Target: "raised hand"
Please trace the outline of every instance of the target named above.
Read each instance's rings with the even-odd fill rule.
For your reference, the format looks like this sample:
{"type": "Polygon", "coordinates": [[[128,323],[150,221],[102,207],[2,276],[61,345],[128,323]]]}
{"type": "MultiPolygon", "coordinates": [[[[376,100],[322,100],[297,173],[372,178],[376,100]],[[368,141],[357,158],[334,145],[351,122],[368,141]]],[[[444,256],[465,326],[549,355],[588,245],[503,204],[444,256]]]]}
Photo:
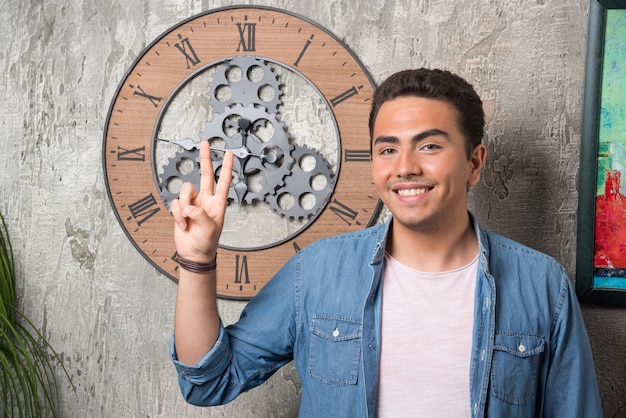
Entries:
{"type": "Polygon", "coordinates": [[[175,229],[174,236],[177,253],[184,258],[197,262],[204,263],[214,259],[218,246],[219,239],[223,226],[229,188],[231,181],[233,161],[233,155],[230,151],[225,153],[220,176],[215,187],[214,174],[208,141],[201,141],[200,146],[200,160],[201,178],[199,191],[190,183],[184,183],[180,191],[179,198],[172,201],[171,206],[172,212],[175,222],[175,229]]]}

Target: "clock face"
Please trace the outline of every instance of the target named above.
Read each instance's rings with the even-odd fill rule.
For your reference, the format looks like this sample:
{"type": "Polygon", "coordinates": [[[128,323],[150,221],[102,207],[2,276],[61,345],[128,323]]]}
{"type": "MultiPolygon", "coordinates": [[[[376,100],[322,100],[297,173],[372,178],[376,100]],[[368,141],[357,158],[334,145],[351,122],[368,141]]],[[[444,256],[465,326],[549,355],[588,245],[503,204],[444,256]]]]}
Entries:
{"type": "Polygon", "coordinates": [[[140,253],[165,275],[176,282],[179,268],[173,238],[173,219],[168,209],[184,181],[199,185],[199,142],[205,140],[211,144],[214,175],[219,179],[224,152],[229,149],[235,155],[228,205],[218,253],[218,296],[245,300],[255,295],[292,255],[319,238],[362,228],[375,222],[380,204],[371,179],[368,117],[374,85],[366,70],[350,50],[323,27],[288,12],[268,7],[246,6],[211,10],[181,22],[158,37],[140,55],[121,82],[111,104],[104,135],[103,160],[108,195],[121,226],[140,253]]]}

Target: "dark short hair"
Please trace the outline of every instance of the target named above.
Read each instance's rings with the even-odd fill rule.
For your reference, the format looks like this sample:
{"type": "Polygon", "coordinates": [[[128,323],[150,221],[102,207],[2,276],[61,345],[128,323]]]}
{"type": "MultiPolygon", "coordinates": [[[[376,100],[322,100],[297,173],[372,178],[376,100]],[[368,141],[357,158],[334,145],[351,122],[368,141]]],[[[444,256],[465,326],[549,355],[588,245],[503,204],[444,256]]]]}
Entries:
{"type": "Polygon", "coordinates": [[[403,70],[390,76],[375,90],[369,119],[370,145],[373,138],[374,124],[380,108],[386,102],[401,97],[418,97],[441,100],[453,106],[458,114],[458,124],[467,141],[468,157],[475,147],[481,143],[484,132],[485,117],[481,99],[477,94],[472,85],[459,76],[448,71],[437,69],[423,69],[403,70]]]}

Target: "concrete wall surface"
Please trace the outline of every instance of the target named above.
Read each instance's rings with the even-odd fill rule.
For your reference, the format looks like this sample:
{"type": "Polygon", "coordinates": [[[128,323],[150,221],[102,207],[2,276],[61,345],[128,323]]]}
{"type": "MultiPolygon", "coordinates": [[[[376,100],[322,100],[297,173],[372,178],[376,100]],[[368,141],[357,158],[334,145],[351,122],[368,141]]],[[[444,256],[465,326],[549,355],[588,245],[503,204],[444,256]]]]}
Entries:
{"type": "MultiPolygon", "coordinates": [[[[159,273],[137,252],[117,222],[107,196],[102,167],[103,132],[110,103],[126,70],[150,42],[177,22],[208,9],[242,3],[238,0],[0,0],[0,209],[7,219],[15,250],[20,305],[62,356],[77,388],[75,393],[62,383],[62,417],[297,417],[299,386],[296,371],[288,365],[263,386],[222,407],[206,409],[186,405],[180,396],[175,372],[167,354],[172,330],[176,284],[159,273]]],[[[355,52],[377,83],[397,70],[412,67],[439,67],[457,72],[474,84],[485,103],[488,122],[486,139],[489,155],[482,181],[471,193],[470,206],[484,226],[558,258],[574,279],[576,237],[578,169],[588,7],[588,0],[314,0],[310,1],[250,0],[252,4],[275,6],[300,14],[329,29],[355,52]]],[[[585,305],[583,309],[594,353],[606,417],[626,417],[626,312],[623,308],[585,305]]],[[[244,303],[221,299],[220,308],[226,323],[235,321],[244,303]]]]}

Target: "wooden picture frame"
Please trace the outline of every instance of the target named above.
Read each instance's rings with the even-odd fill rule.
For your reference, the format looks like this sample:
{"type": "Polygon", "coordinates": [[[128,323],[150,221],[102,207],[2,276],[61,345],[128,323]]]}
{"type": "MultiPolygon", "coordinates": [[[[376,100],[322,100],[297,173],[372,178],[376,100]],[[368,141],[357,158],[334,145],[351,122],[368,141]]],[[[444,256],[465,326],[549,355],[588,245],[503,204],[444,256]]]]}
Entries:
{"type": "Polygon", "coordinates": [[[626,136],[626,53],[626,6],[622,0],[591,0],[589,10],[587,49],[585,73],[579,175],[579,194],[576,266],[576,291],[580,300],[584,302],[618,305],[626,305],[626,136]]]}

